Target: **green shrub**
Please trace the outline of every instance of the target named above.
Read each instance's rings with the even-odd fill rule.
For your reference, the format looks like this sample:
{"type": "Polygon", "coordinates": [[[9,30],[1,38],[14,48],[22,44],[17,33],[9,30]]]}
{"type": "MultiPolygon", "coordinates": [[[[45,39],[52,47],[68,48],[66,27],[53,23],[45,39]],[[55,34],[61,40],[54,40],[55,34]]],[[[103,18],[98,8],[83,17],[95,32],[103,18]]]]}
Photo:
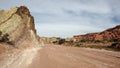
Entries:
{"type": "Polygon", "coordinates": [[[61,44],[65,43],[65,39],[60,39],[58,43],[58,44],[62,45],[61,44]]]}
{"type": "Polygon", "coordinates": [[[113,39],[111,40],[109,41],[111,42],[120,42],[120,39],[113,39]]]}
{"type": "Polygon", "coordinates": [[[2,33],[0,30],[0,38],[2,34],[2,33]]]}
{"type": "Polygon", "coordinates": [[[79,47],[83,44],[81,43],[75,43],[76,48],[77,47],[79,47]]]}
{"type": "Polygon", "coordinates": [[[98,40],[93,41],[96,43],[100,43],[102,41],[98,40]]]}
{"type": "Polygon", "coordinates": [[[86,42],[86,40],[80,40],[80,42],[86,42]]]}
{"type": "Polygon", "coordinates": [[[7,34],[2,35],[2,32],[0,30],[0,42],[5,42],[11,45],[15,45],[14,44],[13,42],[9,40],[9,34],[5,33],[7,34]]]}

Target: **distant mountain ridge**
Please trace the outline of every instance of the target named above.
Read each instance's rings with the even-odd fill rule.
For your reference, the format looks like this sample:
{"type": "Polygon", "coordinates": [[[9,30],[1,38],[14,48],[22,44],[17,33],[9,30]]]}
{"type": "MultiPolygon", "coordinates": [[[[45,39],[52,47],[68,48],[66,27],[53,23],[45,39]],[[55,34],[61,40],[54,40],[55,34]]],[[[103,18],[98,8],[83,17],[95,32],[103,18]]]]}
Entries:
{"type": "Polygon", "coordinates": [[[88,41],[106,41],[104,40],[109,41],[116,40],[120,40],[120,25],[115,26],[117,27],[110,28],[104,31],[95,33],[90,33],[83,35],[76,35],[73,37],[74,41],[79,41],[83,40],[88,41]]]}

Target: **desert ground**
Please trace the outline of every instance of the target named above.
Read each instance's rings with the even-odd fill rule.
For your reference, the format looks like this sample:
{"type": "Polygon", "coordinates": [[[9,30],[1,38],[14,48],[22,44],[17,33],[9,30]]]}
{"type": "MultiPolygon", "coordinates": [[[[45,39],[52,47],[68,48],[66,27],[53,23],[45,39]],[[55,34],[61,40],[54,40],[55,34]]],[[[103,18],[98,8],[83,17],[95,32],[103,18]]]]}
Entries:
{"type": "Polygon", "coordinates": [[[86,48],[70,47],[61,46],[55,45],[45,45],[42,49],[38,51],[38,55],[37,53],[36,56],[33,60],[33,61],[28,68],[120,68],[120,52],[116,52],[103,50],[94,49],[86,48]]]}
{"type": "Polygon", "coordinates": [[[120,52],[109,51],[105,50],[94,49],[88,48],[69,47],[56,45],[48,44],[46,44],[46,45],[38,47],[31,48],[25,49],[27,50],[22,50],[22,52],[16,51],[17,52],[12,55],[13,56],[9,56],[1,63],[0,64],[0,68],[120,68],[120,52]]]}

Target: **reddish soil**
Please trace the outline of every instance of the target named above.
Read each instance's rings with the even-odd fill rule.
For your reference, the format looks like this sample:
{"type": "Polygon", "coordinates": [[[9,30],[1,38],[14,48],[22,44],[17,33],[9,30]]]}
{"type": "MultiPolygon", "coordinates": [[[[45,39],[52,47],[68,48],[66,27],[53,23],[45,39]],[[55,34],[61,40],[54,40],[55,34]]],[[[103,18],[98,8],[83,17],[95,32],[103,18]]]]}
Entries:
{"type": "Polygon", "coordinates": [[[18,49],[14,50],[14,52],[10,54],[4,54],[4,53],[0,55],[1,60],[3,57],[4,59],[0,61],[0,68],[120,68],[120,52],[109,51],[105,50],[94,49],[88,48],[71,47],[69,47],[56,45],[52,45],[48,44],[48,45],[34,47],[30,47],[26,49],[21,49],[23,50],[18,49]]]}
{"type": "Polygon", "coordinates": [[[40,50],[39,50],[38,54],[36,56],[33,60],[33,61],[28,68],[120,68],[120,52],[116,52],[110,51],[102,50],[87,48],[70,47],[68,47],[62,46],[52,45],[46,45],[40,50]]]}

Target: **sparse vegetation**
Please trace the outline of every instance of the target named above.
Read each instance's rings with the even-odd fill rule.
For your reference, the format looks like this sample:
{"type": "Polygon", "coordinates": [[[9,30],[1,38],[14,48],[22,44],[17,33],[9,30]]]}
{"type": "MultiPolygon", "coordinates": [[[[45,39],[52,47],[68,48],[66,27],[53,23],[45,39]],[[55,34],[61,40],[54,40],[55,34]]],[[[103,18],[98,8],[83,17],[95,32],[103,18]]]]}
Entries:
{"type": "Polygon", "coordinates": [[[108,47],[113,48],[115,48],[120,49],[120,43],[113,43],[108,47]]]}
{"type": "Polygon", "coordinates": [[[61,44],[65,43],[65,39],[60,39],[58,43],[58,44],[62,45],[61,44]]]}
{"type": "Polygon", "coordinates": [[[111,40],[109,41],[111,42],[120,42],[120,39],[113,39],[111,40]]]}
{"type": "Polygon", "coordinates": [[[83,46],[83,44],[79,42],[80,43],[76,43],[75,45],[76,47],[80,47],[82,44],[83,46]]]}
{"type": "MultiPolygon", "coordinates": [[[[70,46],[81,47],[90,48],[103,49],[107,50],[120,51],[120,48],[112,47],[110,47],[111,44],[114,45],[112,44],[113,42],[105,40],[101,41],[98,40],[94,41],[90,41],[82,40],[78,42],[74,42],[73,40],[67,41],[64,40],[64,43],[63,40],[58,40],[60,41],[55,41],[54,44],[58,44],[66,46],[70,46]]],[[[115,40],[113,41],[117,41],[119,40],[115,40]]]]}
{"type": "Polygon", "coordinates": [[[2,34],[2,31],[0,31],[0,42],[5,42],[11,45],[14,45],[13,42],[12,43],[9,39],[9,34],[5,33],[7,34],[2,34]]]}

